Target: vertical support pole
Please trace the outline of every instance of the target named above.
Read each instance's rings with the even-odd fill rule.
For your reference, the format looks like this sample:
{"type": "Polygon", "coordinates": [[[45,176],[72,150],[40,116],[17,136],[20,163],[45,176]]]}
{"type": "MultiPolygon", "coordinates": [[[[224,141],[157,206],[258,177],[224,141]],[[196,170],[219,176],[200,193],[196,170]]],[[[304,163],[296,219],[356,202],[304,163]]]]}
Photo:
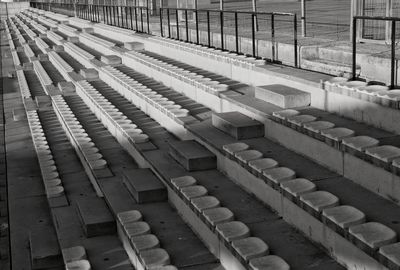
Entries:
{"type": "Polygon", "coordinates": [[[150,10],[148,6],[146,9],[147,25],[147,33],[150,34],[150,10]]]}
{"type": "Polygon", "coordinates": [[[141,16],[140,15],[141,21],[141,31],[143,34],[144,30],[144,26],[143,13],[143,7],[140,7],[139,9],[141,16]]]}
{"type": "Polygon", "coordinates": [[[272,42],[271,51],[271,59],[273,63],[275,60],[275,15],[273,12],[271,15],[271,44],[272,42]]]}
{"type": "Polygon", "coordinates": [[[298,67],[298,38],[297,21],[297,16],[298,15],[294,14],[294,19],[293,17],[294,23],[294,59],[294,66],[297,67],[298,67]]]}
{"type": "Polygon", "coordinates": [[[395,58],[396,50],[396,21],[394,20],[392,20],[391,35],[391,89],[395,88],[396,84],[395,82],[396,78],[396,74],[395,76],[396,70],[396,62],[395,58]]]}
{"type": "Polygon", "coordinates": [[[171,33],[170,18],[170,10],[171,9],[167,8],[167,15],[168,31],[168,38],[171,38],[171,33]]]}
{"type": "Polygon", "coordinates": [[[177,35],[177,39],[180,40],[179,26],[178,9],[176,9],[176,23],[177,35]]]}
{"type": "Polygon", "coordinates": [[[207,10],[207,27],[208,43],[208,47],[211,47],[211,40],[210,25],[210,12],[211,11],[207,10]]]}
{"type": "Polygon", "coordinates": [[[133,30],[133,22],[132,11],[132,7],[131,6],[129,7],[130,13],[130,29],[133,30]]]}
{"type": "Polygon", "coordinates": [[[255,27],[255,13],[253,13],[251,14],[252,24],[252,53],[253,57],[256,57],[256,45],[255,30],[256,30],[255,27]]]}
{"type": "Polygon", "coordinates": [[[222,10],[220,12],[220,29],[221,45],[221,50],[224,50],[224,29],[223,31],[224,25],[223,21],[224,17],[224,14],[222,10]]]}
{"type": "Polygon", "coordinates": [[[196,44],[199,44],[200,43],[199,38],[199,23],[198,16],[198,12],[197,5],[195,11],[195,15],[196,31],[196,44]]]}
{"type": "Polygon", "coordinates": [[[164,37],[163,28],[163,18],[162,9],[161,6],[159,10],[160,22],[160,27],[161,37],[164,37]]]}
{"type": "Polygon", "coordinates": [[[357,39],[356,41],[357,29],[357,18],[355,17],[353,17],[353,21],[352,26],[353,30],[352,31],[352,79],[355,80],[356,78],[356,49],[357,43],[356,45],[357,39]]]}
{"type": "Polygon", "coordinates": [[[185,20],[186,36],[186,42],[189,42],[189,30],[188,17],[188,13],[186,8],[185,11],[185,20]]]}
{"type": "Polygon", "coordinates": [[[306,0],[301,0],[301,15],[302,31],[302,37],[306,37],[306,0]]]}
{"type": "Polygon", "coordinates": [[[238,12],[236,12],[234,13],[235,21],[235,35],[236,49],[236,53],[239,54],[239,43],[238,28],[238,12]]]}
{"type": "Polygon", "coordinates": [[[135,16],[135,28],[136,26],[135,31],[138,31],[138,26],[137,11],[137,7],[136,5],[134,10],[135,16]]]}

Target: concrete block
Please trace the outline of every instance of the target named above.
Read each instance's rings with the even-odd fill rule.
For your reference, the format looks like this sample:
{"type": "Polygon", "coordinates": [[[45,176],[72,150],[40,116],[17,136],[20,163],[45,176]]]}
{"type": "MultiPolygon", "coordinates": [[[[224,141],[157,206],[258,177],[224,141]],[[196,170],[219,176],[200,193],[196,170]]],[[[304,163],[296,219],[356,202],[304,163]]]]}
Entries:
{"type": "Polygon", "coordinates": [[[137,51],[144,50],[144,44],[140,42],[125,42],[124,45],[125,48],[129,50],[133,50],[137,51]]]}
{"type": "Polygon", "coordinates": [[[232,244],[233,249],[236,251],[243,260],[243,261],[247,263],[250,260],[254,258],[265,256],[269,254],[269,248],[267,244],[259,238],[255,237],[250,237],[242,239],[233,241],[232,244]]]}
{"type": "Polygon", "coordinates": [[[125,170],[123,173],[123,182],[127,187],[129,191],[138,203],[158,202],[167,200],[167,192],[165,187],[163,184],[153,172],[149,169],[136,169],[132,170],[125,170]]]}
{"type": "Polygon", "coordinates": [[[66,263],[79,260],[83,260],[87,259],[86,252],[85,248],[82,246],[73,246],[75,247],[66,248],[62,250],[62,255],[63,253],[64,260],[66,263]]]}
{"type": "Polygon", "coordinates": [[[90,264],[88,260],[80,260],[76,261],[68,262],[66,265],[66,270],[90,270],[92,269],[90,264]]]}
{"type": "Polygon", "coordinates": [[[25,119],[26,119],[26,114],[24,109],[20,109],[14,108],[12,111],[13,116],[13,120],[15,121],[19,121],[25,119]]]}
{"type": "Polygon", "coordinates": [[[306,179],[302,178],[297,178],[295,179],[283,182],[281,184],[282,189],[294,197],[299,197],[300,195],[312,192],[316,190],[316,185],[312,182],[306,179]]]}
{"type": "Polygon", "coordinates": [[[205,187],[198,185],[193,185],[195,186],[190,186],[181,188],[181,192],[183,196],[187,201],[191,201],[192,199],[204,196],[206,196],[208,193],[207,189],[205,187]]]}
{"type": "Polygon", "coordinates": [[[277,161],[273,159],[269,158],[260,158],[262,159],[250,160],[248,163],[249,167],[253,170],[253,173],[257,174],[261,174],[262,172],[262,171],[270,169],[275,168],[279,165],[277,161]]]}
{"type": "Polygon", "coordinates": [[[201,196],[203,197],[193,198],[191,201],[191,203],[196,211],[199,213],[203,213],[204,210],[215,208],[220,206],[220,203],[218,199],[213,196],[201,196]]]}
{"type": "Polygon", "coordinates": [[[356,244],[360,244],[366,247],[371,249],[376,250],[386,245],[396,242],[397,237],[396,232],[384,225],[379,223],[373,222],[370,222],[358,225],[350,227],[349,232],[356,244]]]}
{"type": "Polygon", "coordinates": [[[33,227],[30,231],[29,237],[29,241],[31,257],[31,261],[32,269],[45,269],[61,267],[63,263],[62,257],[57,238],[53,228],[45,225],[41,226],[37,226],[33,227]]]}
{"type": "Polygon", "coordinates": [[[379,146],[366,149],[366,154],[371,156],[379,160],[388,163],[386,162],[391,162],[395,159],[399,157],[400,157],[400,148],[398,148],[394,146],[389,145],[385,145],[383,146],[379,146]]]}
{"type": "Polygon", "coordinates": [[[223,147],[222,147],[224,151],[231,155],[233,155],[237,152],[238,152],[250,149],[249,148],[249,146],[247,144],[243,143],[233,143],[231,144],[223,145],[223,147]]]}
{"type": "Polygon", "coordinates": [[[260,122],[256,121],[245,115],[238,112],[229,112],[227,113],[213,113],[212,118],[212,122],[213,126],[239,140],[243,139],[247,139],[260,137],[264,137],[264,125],[260,122]]]}
{"type": "Polygon", "coordinates": [[[99,198],[91,198],[82,198],[77,201],[77,209],[81,222],[84,231],[87,237],[92,237],[116,233],[116,225],[114,219],[109,210],[106,204],[103,199],[99,198]]]}
{"type": "Polygon", "coordinates": [[[300,199],[303,204],[311,208],[317,212],[319,213],[323,210],[327,208],[335,207],[335,206],[339,205],[339,199],[331,193],[323,191],[317,191],[313,192],[300,195],[300,199]]]}
{"type": "Polygon", "coordinates": [[[275,105],[286,109],[289,108],[293,108],[300,107],[309,106],[311,102],[311,94],[294,88],[283,85],[276,84],[272,85],[259,86],[255,88],[255,97],[264,101],[271,103],[275,105]]]}
{"type": "Polygon", "coordinates": [[[86,28],[82,28],[82,32],[85,33],[91,34],[94,33],[94,29],[90,27],[86,28]]]}
{"type": "Polygon", "coordinates": [[[345,138],[342,140],[342,144],[345,145],[350,148],[354,149],[358,151],[364,151],[368,148],[374,147],[378,145],[379,143],[380,142],[376,139],[366,136],[357,136],[355,137],[345,138]]]}
{"type": "Polygon", "coordinates": [[[48,109],[52,107],[52,104],[50,96],[36,96],[35,99],[36,104],[39,109],[39,110],[48,109]]]}
{"type": "Polygon", "coordinates": [[[280,183],[293,179],[296,177],[296,173],[292,170],[290,168],[284,167],[278,167],[276,168],[268,169],[263,171],[263,176],[267,178],[268,181],[275,187],[279,186],[280,183]]]}
{"type": "Polygon", "coordinates": [[[216,156],[201,145],[195,141],[190,140],[187,141],[170,142],[170,148],[169,152],[171,156],[187,170],[190,171],[205,170],[214,169],[217,167],[216,156]]]}
{"type": "Polygon", "coordinates": [[[69,42],[74,43],[78,43],[79,42],[79,38],[76,36],[68,36],[67,39],[69,42]]]}
{"type": "Polygon", "coordinates": [[[239,221],[233,221],[231,222],[224,223],[216,225],[216,230],[222,239],[229,243],[235,240],[246,238],[250,236],[250,231],[248,227],[243,223],[239,221]]]}
{"type": "Polygon", "coordinates": [[[64,47],[61,45],[54,45],[53,48],[54,51],[57,52],[63,52],[64,51],[64,47]]]}
{"type": "Polygon", "coordinates": [[[88,69],[81,69],[80,71],[80,75],[81,75],[85,78],[89,80],[92,79],[98,79],[99,77],[98,71],[94,69],[90,68],[88,69]]]}
{"type": "Polygon", "coordinates": [[[234,155],[237,160],[242,164],[248,164],[248,162],[255,160],[261,159],[263,156],[264,155],[260,152],[256,150],[246,150],[244,151],[236,152],[234,155]]]}
{"type": "Polygon", "coordinates": [[[229,222],[234,220],[234,215],[228,208],[222,207],[215,207],[217,208],[208,209],[203,211],[203,217],[204,215],[206,221],[213,227],[217,225],[217,224],[229,222]]]}
{"type": "Polygon", "coordinates": [[[290,270],[290,266],[281,258],[277,256],[273,255],[269,255],[271,256],[267,256],[251,259],[249,264],[251,270],[290,270]]]}
{"type": "Polygon", "coordinates": [[[101,57],[101,61],[108,65],[117,65],[121,64],[121,58],[119,56],[115,55],[102,55],[101,57]]]}
{"type": "Polygon", "coordinates": [[[69,95],[76,94],[75,87],[75,85],[71,82],[63,81],[58,83],[58,88],[64,96],[65,95],[69,95]]]}
{"type": "Polygon", "coordinates": [[[49,59],[48,55],[46,54],[39,54],[38,57],[39,61],[48,61],[49,59]]]}

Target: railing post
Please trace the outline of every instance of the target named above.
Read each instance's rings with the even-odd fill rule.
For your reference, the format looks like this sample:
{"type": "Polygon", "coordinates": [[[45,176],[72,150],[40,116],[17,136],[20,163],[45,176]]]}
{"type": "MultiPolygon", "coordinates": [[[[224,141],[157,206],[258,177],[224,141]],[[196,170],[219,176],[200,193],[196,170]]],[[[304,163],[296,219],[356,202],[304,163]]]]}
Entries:
{"type": "Polygon", "coordinates": [[[294,66],[297,67],[298,67],[298,39],[297,22],[297,16],[298,15],[294,14],[294,46],[294,66]]]}
{"type": "Polygon", "coordinates": [[[236,12],[234,13],[235,17],[235,37],[236,49],[236,53],[239,54],[239,44],[238,29],[238,12],[236,12]]]}
{"type": "Polygon", "coordinates": [[[185,19],[186,35],[186,42],[189,42],[189,32],[188,17],[188,13],[186,8],[185,11],[185,19]]]}
{"type": "Polygon", "coordinates": [[[167,15],[168,31],[168,38],[171,38],[171,33],[170,18],[170,10],[171,9],[167,8],[167,15]]]}
{"type": "Polygon", "coordinates": [[[127,28],[129,28],[128,17],[128,6],[125,6],[125,21],[126,25],[125,28],[129,29],[127,28]]]}
{"type": "Polygon", "coordinates": [[[147,25],[147,33],[150,34],[150,10],[148,6],[146,9],[147,25]]]}
{"type": "Polygon", "coordinates": [[[255,30],[255,14],[253,13],[251,14],[252,24],[252,51],[253,57],[256,57],[256,47],[255,30]]]}
{"type": "Polygon", "coordinates": [[[178,16],[179,18],[178,9],[176,9],[176,21],[177,35],[177,39],[180,40],[179,25],[179,20],[178,16]]]}
{"type": "Polygon", "coordinates": [[[272,49],[271,54],[272,54],[271,57],[272,62],[276,61],[275,60],[275,16],[273,12],[271,15],[271,44],[272,42],[271,51],[272,49]]]}
{"type": "Polygon", "coordinates": [[[396,52],[396,21],[394,20],[392,20],[391,37],[391,89],[395,88],[396,84],[395,82],[396,78],[395,71],[396,73],[396,65],[395,67],[396,62],[395,58],[396,52]]]}
{"type": "Polygon", "coordinates": [[[196,32],[196,44],[197,44],[201,43],[199,41],[199,25],[198,14],[198,10],[196,7],[195,14],[196,32]]]}
{"type": "Polygon", "coordinates": [[[130,26],[131,30],[133,30],[133,26],[132,11],[132,7],[129,7],[130,13],[130,24],[131,28],[130,26]]]}
{"type": "Polygon", "coordinates": [[[353,17],[353,21],[352,38],[352,79],[355,80],[356,78],[356,50],[357,42],[356,38],[357,22],[357,18],[355,17],[353,17]]]}
{"type": "Polygon", "coordinates": [[[164,37],[163,30],[163,16],[162,11],[163,11],[161,7],[160,7],[159,11],[160,21],[160,29],[161,37],[164,37]]]}
{"type": "Polygon", "coordinates": [[[142,34],[144,31],[144,27],[143,14],[143,7],[140,7],[139,11],[140,10],[141,17],[140,15],[141,21],[141,30],[142,34]]]}
{"type": "Polygon", "coordinates": [[[220,32],[221,46],[221,50],[224,50],[224,35],[223,37],[224,33],[223,29],[224,27],[224,22],[223,24],[224,14],[222,10],[220,12],[220,32]]]}
{"type": "Polygon", "coordinates": [[[211,47],[211,40],[210,25],[210,13],[207,9],[207,27],[208,43],[208,47],[211,47]]]}
{"type": "Polygon", "coordinates": [[[135,31],[138,31],[138,26],[137,11],[137,7],[136,5],[134,10],[135,16],[135,31]]]}

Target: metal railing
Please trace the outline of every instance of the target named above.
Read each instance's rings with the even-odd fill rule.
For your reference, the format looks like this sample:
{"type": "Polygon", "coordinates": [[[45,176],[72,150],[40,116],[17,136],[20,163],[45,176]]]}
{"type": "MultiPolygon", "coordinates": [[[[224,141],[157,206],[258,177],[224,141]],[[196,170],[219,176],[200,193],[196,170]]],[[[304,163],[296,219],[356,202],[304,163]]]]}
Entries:
{"type": "Polygon", "coordinates": [[[297,15],[293,13],[265,12],[252,12],[242,11],[195,9],[171,8],[160,8],[160,28],[161,36],[175,39],[187,42],[199,44],[217,48],[223,50],[233,51],[239,54],[247,54],[257,58],[264,58],[272,62],[276,61],[276,54],[277,50],[276,45],[276,28],[277,22],[283,22],[291,25],[293,33],[292,39],[294,60],[293,61],[294,66],[298,67],[298,44],[297,15]],[[271,44],[270,58],[258,54],[257,45],[259,40],[269,40],[271,44]],[[251,44],[251,50],[246,52],[241,49],[243,39],[250,40],[251,44]],[[229,37],[234,37],[234,46],[227,46],[229,37]],[[213,35],[216,33],[219,34],[219,39],[213,35]],[[283,21],[281,17],[289,18],[283,21]],[[259,31],[261,27],[264,31],[259,31]],[[191,36],[194,32],[194,38],[191,36]],[[204,20],[200,20],[203,16],[204,20]]]}
{"type": "Polygon", "coordinates": [[[391,22],[390,32],[391,42],[390,59],[391,64],[390,73],[390,88],[392,89],[397,87],[397,80],[396,75],[397,71],[396,64],[396,22],[400,21],[400,17],[388,17],[380,16],[382,17],[364,16],[353,16],[352,35],[352,79],[355,80],[357,79],[357,75],[356,71],[357,67],[357,25],[358,21],[372,20],[373,21],[382,21],[391,22]]]}

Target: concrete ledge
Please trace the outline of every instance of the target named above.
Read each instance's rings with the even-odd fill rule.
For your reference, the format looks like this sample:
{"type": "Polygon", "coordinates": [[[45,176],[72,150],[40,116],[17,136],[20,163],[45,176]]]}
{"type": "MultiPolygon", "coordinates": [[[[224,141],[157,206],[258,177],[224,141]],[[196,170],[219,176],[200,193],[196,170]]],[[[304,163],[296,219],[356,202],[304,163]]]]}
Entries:
{"type": "Polygon", "coordinates": [[[288,86],[275,84],[276,85],[269,85],[256,87],[255,92],[255,97],[262,100],[273,104],[286,109],[288,108],[292,108],[308,106],[311,104],[311,97],[310,93],[299,90],[288,86]]]}

